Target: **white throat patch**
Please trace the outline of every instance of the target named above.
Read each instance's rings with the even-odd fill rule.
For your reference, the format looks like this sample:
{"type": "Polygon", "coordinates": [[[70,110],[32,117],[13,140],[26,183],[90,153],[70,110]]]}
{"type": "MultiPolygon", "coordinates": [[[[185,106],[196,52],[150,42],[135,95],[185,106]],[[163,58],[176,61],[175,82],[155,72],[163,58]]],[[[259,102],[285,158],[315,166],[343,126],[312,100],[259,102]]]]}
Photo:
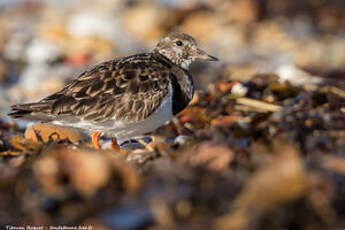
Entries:
{"type": "Polygon", "coordinates": [[[187,60],[186,60],[181,63],[181,67],[186,70],[189,70],[189,67],[192,62],[193,61],[189,59],[187,60]]]}

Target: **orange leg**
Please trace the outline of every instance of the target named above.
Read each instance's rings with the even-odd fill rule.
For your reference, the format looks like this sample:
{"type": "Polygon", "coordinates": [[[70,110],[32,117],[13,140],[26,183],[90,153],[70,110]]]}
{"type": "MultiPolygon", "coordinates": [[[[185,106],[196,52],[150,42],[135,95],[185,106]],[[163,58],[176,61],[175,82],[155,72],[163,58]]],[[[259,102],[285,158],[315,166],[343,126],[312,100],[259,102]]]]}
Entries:
{"type": "Polygon", "coordinates": [[[117,142],[116,138],[112,138],[111,140],[110,147],[112,150],[120,152],[125,152],[121,149],[120,148],[120,147],[118,143],[117,142]]]}
{"type": "Polygon", "coordinates": [[[100,139],[101,132],[97,131],[93,131],[95,132],[92,132],[91,136],[92,140],[92,143],[95,149],[101,149],[99,142],[99,137],[100,139]]]}

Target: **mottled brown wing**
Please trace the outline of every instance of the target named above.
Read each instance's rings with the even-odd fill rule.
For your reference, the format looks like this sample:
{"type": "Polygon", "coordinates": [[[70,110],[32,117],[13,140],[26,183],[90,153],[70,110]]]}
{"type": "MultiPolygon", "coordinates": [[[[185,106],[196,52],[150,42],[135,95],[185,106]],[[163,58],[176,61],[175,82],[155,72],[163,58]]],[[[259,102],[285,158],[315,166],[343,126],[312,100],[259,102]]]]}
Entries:
{"type": "Polygon", "coordinates": [[[52,95],[45,98],[37,103],[18,105],[14,109],[19,110],[25,106],[25,109],[32,112],[39,112],[51,115],[71,115],[92,121],[101,122],[111,119],[128,122],[137,122],[145,119],[158,107],[168,92],[168,87],[170,83],[168,69],[162,64],[151,59],[150,56],[144,54],[130,57],[120,60],[115,60],[103,63],[82,74],[60,91],[52,95]]]}

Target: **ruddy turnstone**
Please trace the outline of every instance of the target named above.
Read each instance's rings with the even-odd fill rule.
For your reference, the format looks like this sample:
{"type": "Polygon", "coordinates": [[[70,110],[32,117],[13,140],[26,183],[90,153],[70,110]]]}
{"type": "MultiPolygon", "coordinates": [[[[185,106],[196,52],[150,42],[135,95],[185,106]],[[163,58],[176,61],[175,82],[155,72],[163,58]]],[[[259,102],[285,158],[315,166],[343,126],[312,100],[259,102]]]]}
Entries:
{"type": "Polygon", "coordinates": [[[100,149],[99,138],[102,133],[112,138],[112,149],[119,149],[117,142],[137,137],[152,131],[161,126],[186,107],[192,98],[194,91],[194,85],[189,69],[190,64],[195,60],[216,61],[216,57],[211,56],[199,48],[194,38],[184,33],[173,32],[161,39],[152,52],[144,53],[108,61],[97,65],[91,69],[84,72],[61,90],[37,102],[13,105],[13,111],[8,115],[14,118],[20,118],[48,122],[58,125],[68,126],[92,132],[91,136],[94,147],[100,149]]]}

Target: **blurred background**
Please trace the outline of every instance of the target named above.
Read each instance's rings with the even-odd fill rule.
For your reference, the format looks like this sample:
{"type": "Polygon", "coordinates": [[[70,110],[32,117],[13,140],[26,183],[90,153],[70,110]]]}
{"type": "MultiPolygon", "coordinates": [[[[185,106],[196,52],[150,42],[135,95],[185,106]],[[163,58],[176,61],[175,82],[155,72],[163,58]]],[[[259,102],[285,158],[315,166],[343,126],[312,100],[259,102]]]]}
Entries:
{"type": "Polygon", "coordinates": [[[102,230],[111,229],[218,229],[307,230],[344,229],[345,187],[345,1],[337,0],[126,0],[0,0],[0,228],[6,229],[8,224],[17,225],[31,224],[39,226],[80,225],[102,230]],[[86,142],[39,140],[33,141],[22,136],[28,123],[13,122],[7,115],[11,104],[39,99],[62,88],[65,84],[93,65],[114,58],[152,50],[161,37],[174,30],[182,31],[193,36],[204,50],[220,59],[218,63],[194,63],[191,68],[198,91],[192,105],[170,123],[156,132],[164,137],[152,153],[141,149],[128,150],[127,155],[105,150],[96,151],[86,142]]]}
{"type": "Polygon", "coordinates": [[[195,64],[191,70],[197,78],[196,83],[199,88],[206,89],[208,84],[220,79],[246,80],[256,73],[282,71],[287,74],[297,68],[301,68],[315,75],[337,78],[344,77],[345,55],[345,16],[343,12],[345,2],[341,0],[303,0],[297,1],[275,0],[193,0],[189,1],[177,0],[128,1],[112,0],[0,0],[0,111],[5,111],[11,103],[38,99],[61,88],[67,81],[81,73],[86,68],[100,62],[121,56],[150,51],[161,37],[173,30],[179,30],[193,35],[204,49],[220,58],[221,62],[210,65],[195,64]]]}

